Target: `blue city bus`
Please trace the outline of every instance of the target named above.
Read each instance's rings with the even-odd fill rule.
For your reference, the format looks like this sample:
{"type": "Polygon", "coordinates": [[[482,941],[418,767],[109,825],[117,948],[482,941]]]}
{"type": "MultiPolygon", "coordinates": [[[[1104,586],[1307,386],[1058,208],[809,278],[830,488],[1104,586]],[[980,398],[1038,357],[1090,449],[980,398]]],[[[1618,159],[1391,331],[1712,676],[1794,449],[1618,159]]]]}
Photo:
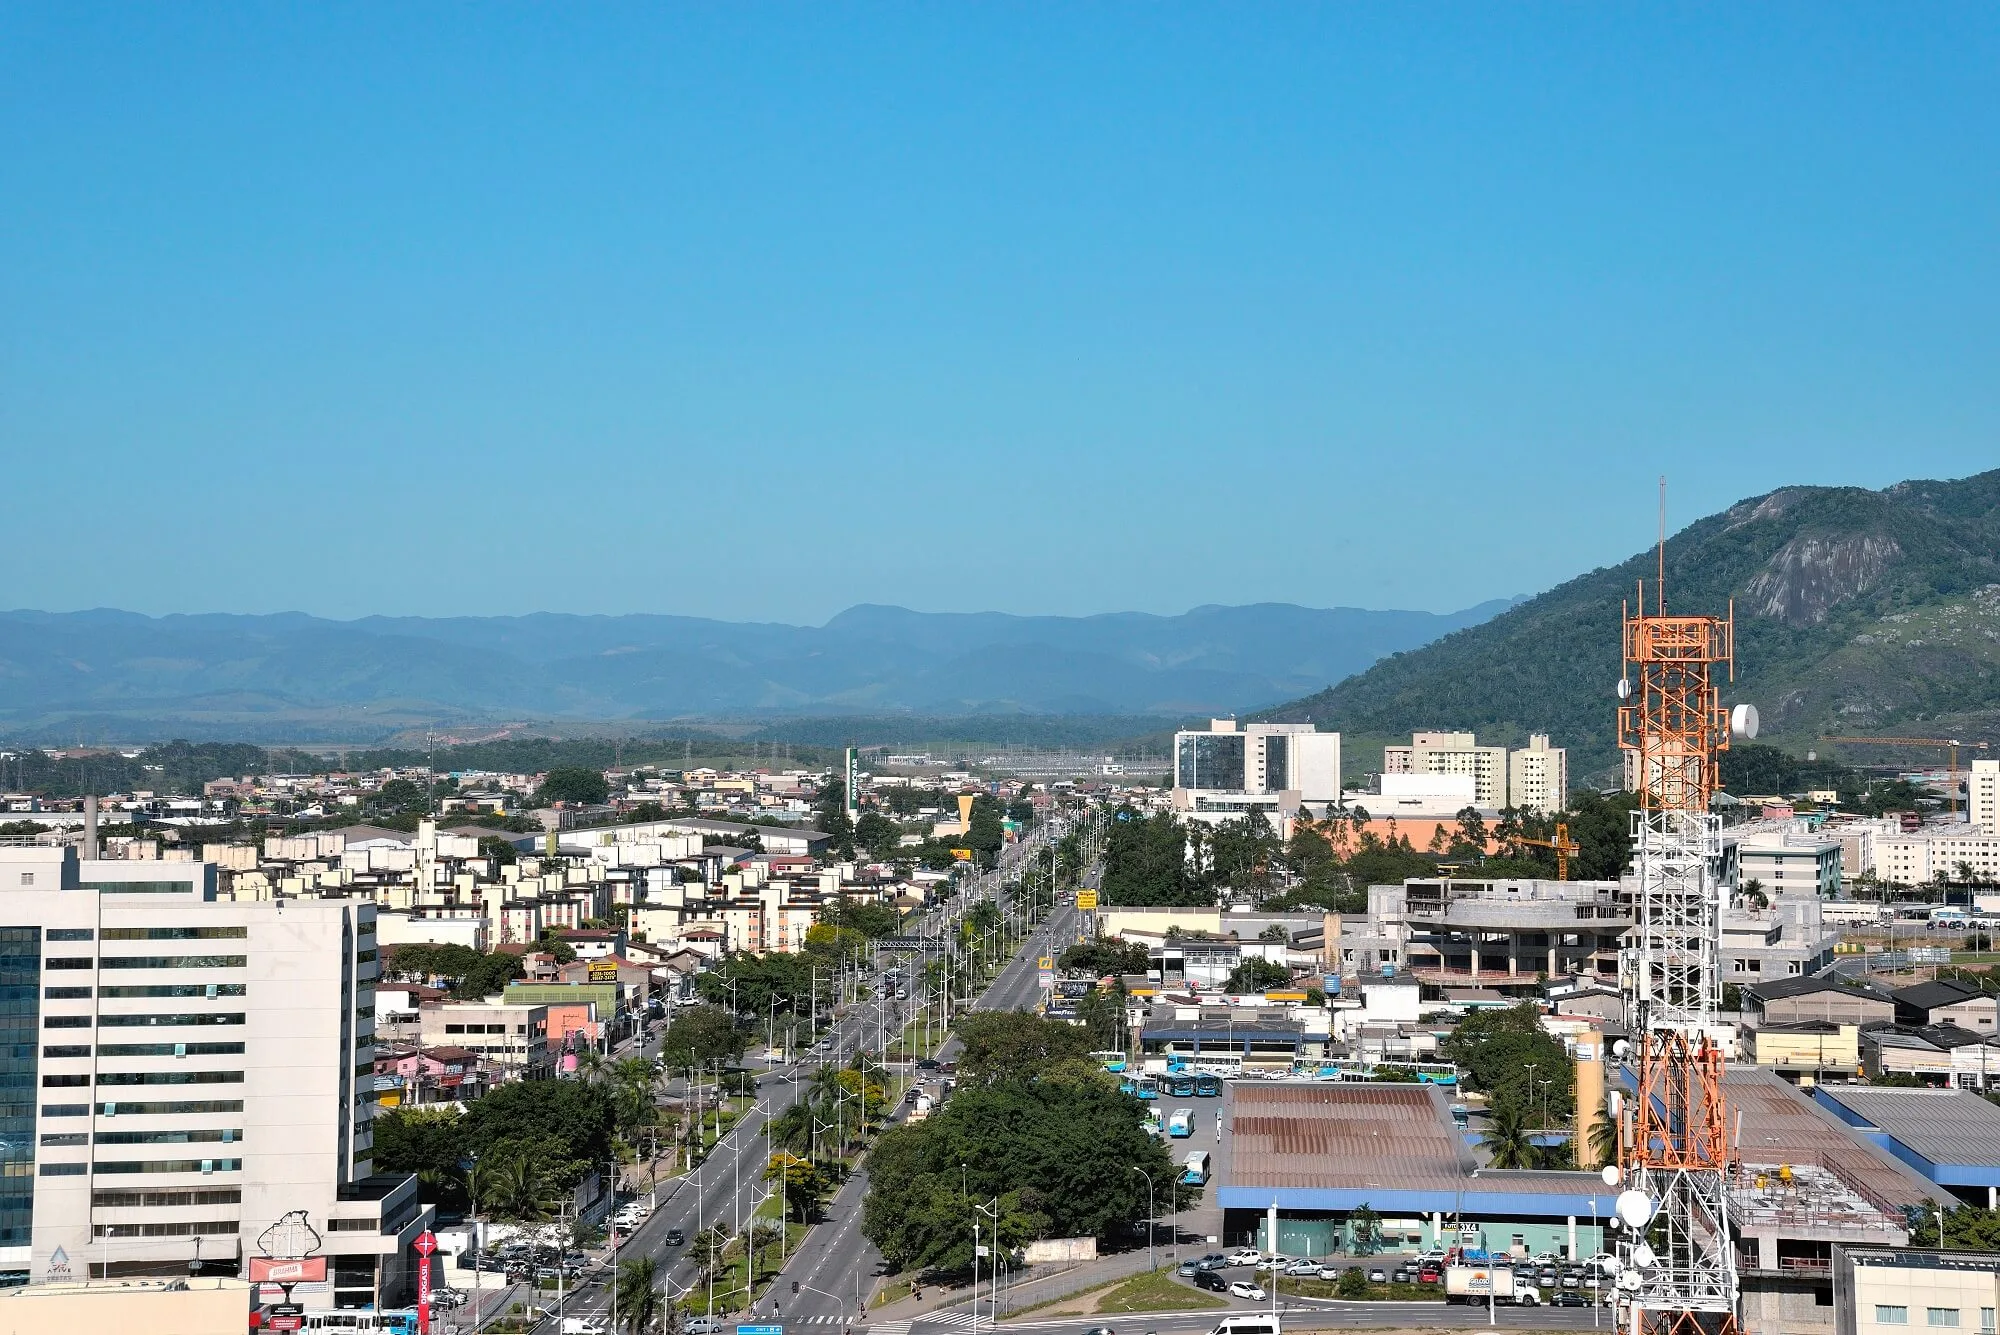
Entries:
{"type": "Polygon", "coordinates": [[[1195,1078],[1189,1074],[1176,1073],[1170,1078],[1171,1094],[1176,1097],[1193,1097],[1195,1092],[1195,1078]]]}
{"type": "Polygon", "coordinates": [[[1222,1081],[1218,1075],[1203,1073],[1195,1076],[1194,1094],[1198,1097],[1220,1097],[1222,1093],[1222,1081]]]}

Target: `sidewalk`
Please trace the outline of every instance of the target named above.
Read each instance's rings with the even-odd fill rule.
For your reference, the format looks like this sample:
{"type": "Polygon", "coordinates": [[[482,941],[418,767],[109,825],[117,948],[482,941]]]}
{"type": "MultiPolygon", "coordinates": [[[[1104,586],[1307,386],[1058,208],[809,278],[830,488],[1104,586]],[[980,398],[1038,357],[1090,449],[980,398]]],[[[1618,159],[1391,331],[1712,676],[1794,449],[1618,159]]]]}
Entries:
{"type": "MultiPolygon", "coordinates": [[[[1005,1321],[1012,1311],[1052,1301],[1146,1272],[1149,1263],[1145,1247],[1064,1268],[1035,1268],[1003,1287],[1001,1321],[1005,1321]]],[[[950,1287],[939,1285],[925,1286],[922,1300],[904,1299],[868,1311],[869,1321],[898,1322],[909,1321],[971,1303],[973,1294],[969,1283],[950,1287]]],[[[982,1305],[989,1301],[988,1279],[982,1274],[979,1295],[982,1305]]]]}

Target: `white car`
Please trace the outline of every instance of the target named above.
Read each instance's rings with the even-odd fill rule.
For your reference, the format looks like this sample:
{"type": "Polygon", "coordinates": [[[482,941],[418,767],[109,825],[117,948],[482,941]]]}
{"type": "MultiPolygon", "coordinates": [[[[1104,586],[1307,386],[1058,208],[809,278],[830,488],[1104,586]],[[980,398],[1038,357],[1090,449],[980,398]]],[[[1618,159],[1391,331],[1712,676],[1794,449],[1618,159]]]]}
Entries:
{"type": "Polygon", "coordinates": [[[1233,1296],[1259,1302],[1266,1300],[1268,1296],[1266,1290],[1256,1283],[1249,1281],[1234,1281],[1229,1286],[1229,1293],[1233,1296]]]}
{"type": "Polygon", "coordinates": [[[1321,1268],[1319,1263],[1309,1260],[1299,1260],[1284,1266],[1283,1273],[1288,1276],[1299,1277],[1311,1276],[1317,1277],[1321,1268]]]}
{"type": "Polygon", "coordinates": [[[1227,1254],[1227,1263],[1232,1266],[1251,1265],[1258,1265],[1262,1259],[1261,1253],[1253,1248],[1239,1248],[1227,1254]]]}

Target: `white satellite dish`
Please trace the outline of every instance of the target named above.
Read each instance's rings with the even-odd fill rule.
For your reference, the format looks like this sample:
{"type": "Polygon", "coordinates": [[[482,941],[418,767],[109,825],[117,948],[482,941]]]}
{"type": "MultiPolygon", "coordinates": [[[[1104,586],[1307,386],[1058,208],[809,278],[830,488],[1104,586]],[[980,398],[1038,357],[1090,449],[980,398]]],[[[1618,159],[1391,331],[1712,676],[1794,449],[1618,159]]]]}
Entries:
{"type": "MultiPolygon", "coordinates": [[[[1622,1060],[1628,1053],[1630,1048],[1628,1040],[1622,1038],[1614,1041],[1612,1048],[1613,1056],[1622,1060]]],[[[1615,1090],[1612,1096],[1614,1100],[1619,1096],[1615,1090]]]]}
{"type": "Polygon", "coordinates": [[[1618,1165],[1605,1165],[1601,1171],[1601,1177],[1606,1185],[1616,1187],[1619,1183],[1622,1175],[1618,1165]]]}
{"type": "Polygon", "coordinates": [[[1617,1215],[1628,1226],[1635,1229],[1642,1229],[1653,1216],[1654,1204],[1645,1192],[1629,1188],[1617,1197],[1614,1208],[1617,1215]]]}
{"type": "Polygon", "coordinates": [[[1628,1290],[1639,1288],[1641,1282],[1641,1278],[1637,1271],[1628,1269],[1621,1272],[1617,1275],[1615,1283],[1618,1287],[1628,1290]]]}
{"type": "Polygon", "coordinates": [[[1625,1268],[1622,1262],[1616,1256],[1606,1255],[1600,1263],[1600,1270],[1609,1275],[1615,1277],[1621,1273],[1625,1268]]]}
{"type": "Polygon", "coordinates": [[[1653,1266],[1657,1259],[1656,1255],[1647,1243],[1641,1242],[1634,1246],[1631,1255],[1631,1259],[1635,1266],[1642,1268],[1649,1268],[1653,1266]]]}
{"type": "Polygon", "coordinates": [[[1740,704],[1733,707],[1730,713],[1730,729],[1733,736],[1746,740],[1755,740],[1759,731],[1759,715],[1756,707],[1751,704],[1740,704]]]}
{"type": "Polygon", "coordinates": [[[1621,677],[1616,684],[1615,693],[1618,699],[1623,700],[1629,699],[1632,693],[1632,686],[1629,678],[1621,677]]]}

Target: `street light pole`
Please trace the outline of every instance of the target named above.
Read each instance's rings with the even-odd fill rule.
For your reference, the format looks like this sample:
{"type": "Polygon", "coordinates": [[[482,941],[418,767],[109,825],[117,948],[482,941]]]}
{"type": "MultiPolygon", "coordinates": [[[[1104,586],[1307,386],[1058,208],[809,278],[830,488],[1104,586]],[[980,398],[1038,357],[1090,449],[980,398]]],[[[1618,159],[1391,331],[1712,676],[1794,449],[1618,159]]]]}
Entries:
{"type": "Polygon", "coordinates": [[[1157,1270],[1155,1247],[1157,1223],[1154,1207],[1155,1202],[1153,1181],[1148,1173],[1135,1165],[1130,1167],[1130,1171],[1137,1173],[1146,1181],[1148,1188],[1148,1249],[1149,1271],[1157,1270]]]}

